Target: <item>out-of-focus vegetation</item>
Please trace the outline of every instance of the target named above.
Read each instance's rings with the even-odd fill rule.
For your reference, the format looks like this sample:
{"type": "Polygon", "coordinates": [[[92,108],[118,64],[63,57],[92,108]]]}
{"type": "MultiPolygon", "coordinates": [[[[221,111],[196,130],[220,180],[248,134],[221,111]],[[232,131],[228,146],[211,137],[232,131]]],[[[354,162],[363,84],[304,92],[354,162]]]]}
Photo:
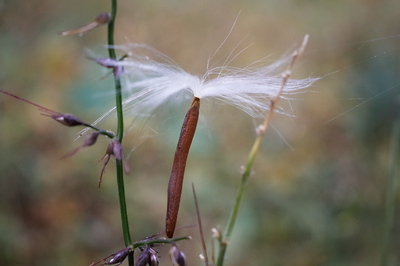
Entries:
{"type": "MultiPolygon", "coordinates": [[[[203,73],[208,59],[228,35],[235,19],[240,12],[235,28],[215,60],[225,57],[244,39],[242,47],[255,43],[231,63],[236,66],[244,66],[267,55],[275,59],[290,49],[308,33],[312,36],[306,52],[294,71],[294,77],[319,76],[324,77],[309,92],[296,96],[301,100],[292,102],[290,111],[295,117],[275,116],[255,165],[239,220],[227,254],[226,265],[285,265],[298,266],[321,265],[379,265],[385,212],[386,179],[389,171],[390,132],[399,110],[400,68],[400,1],[347,1],[273,0],[269,1],[211,0],[191,1],[169,0],[121,1],[117,24],[117,43],[139,42],[148,44],[166,54],[190,73],[203,73]]],[[[70,158],[59,159],[82,142],[74,140],[79,129],[68,129],[43,116],[34,107],[0,94],[0,265],[87,265],[123,247],[114,169],[112,164],[107,168],[101,190],[96,187],[102,164],[97,162],[104,154],[107,144],[105,139],[70,158]]],[[[85,57],[90,53],[105,57],[106,29],[100,28],[81,37],[75,36],[62,37],[59,32],[78,27],[94,19],[99,13],[109,11],[109,1],[56,1],[46,0],[12,1],[2,0],[0,4],[0,88],[60,112],[72,113],[87,121],[93,121],[113,105],[113,81],[106,71],[85,57]]],[[[209,248],[210,228],[226,224],[240,177],[240,165],[244,164],[255,135],[254,128],[258,123],[237,110],[211,102],[203,111],[200,124],[189,158],[178,227],[197,223],[190,183],[195,183],[209,248]]],[[[166,202],[166,191],[175,145],[187,106],[183,104],[170,116],[155,116],[148,123],[159,131],[148,138],[139,138],[135,131],[127,131],[124,146],[127,151],[134,148],[129,159],[132,172],[126,179],[126,183],[132,238],[139,240],[163,230],[166,202]]],[[[197,255],[202,252],[197,229],[186,228],[177,231],[177,235],[192,235],[194,240],[178,244],[188,257],[189,265],[202,265],[197,255]]],[[[391,245],[391,265],[400,265],[400,221],[397,206],[391,245]]],[[[162,265],[169,265],[167,250],[160,248],[162,265]]],[[[115,121],[109,119],[101,126],[112,130],[116,127],[115,121]]]]}

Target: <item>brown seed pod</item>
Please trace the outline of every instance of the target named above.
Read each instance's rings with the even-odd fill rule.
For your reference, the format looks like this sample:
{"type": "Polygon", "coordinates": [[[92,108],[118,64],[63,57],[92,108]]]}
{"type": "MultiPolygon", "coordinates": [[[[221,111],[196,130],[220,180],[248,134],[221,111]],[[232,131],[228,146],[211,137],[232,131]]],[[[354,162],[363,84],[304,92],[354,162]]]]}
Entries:
{"type": "Polygon", "coordinates": [[[175,154],[168,189],[167,211],[166,218],[166,235],[170,238],[172,238],[175,230],[179,208],[186,164],[189,151],[196,129],[199,115],[200,103],[200,98],[195,97],[187,113],[182,126],[180,135],[175,154]]]}

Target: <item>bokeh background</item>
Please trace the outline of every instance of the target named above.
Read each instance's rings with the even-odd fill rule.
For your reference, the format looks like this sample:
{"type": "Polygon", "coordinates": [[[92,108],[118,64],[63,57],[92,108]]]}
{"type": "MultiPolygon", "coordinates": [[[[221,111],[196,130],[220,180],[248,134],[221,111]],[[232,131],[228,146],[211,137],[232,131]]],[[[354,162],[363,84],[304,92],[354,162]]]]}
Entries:
{"type": "MultiPolygon", "coordinates": [[[[382,249],[387,177],[390,165],[390,137],[394,122],[399,113],[400,65],[400,2],[396,0],[313,1],[309,0],[163,0],[127,1],[121,0],[117,24],[116,44],[132,42],[145,43],[163,52],[190,73],[203,74],[207,60],[227,36],[236,18],[240,14],[233,31],[216,59],[229,55],[243,39],[242,47],[254,44],[231,63],[236,66],[243,66],[269,55],[273,61],[299,43],[305,34],[312,35],[306,52],[294,71],[294,77],[323,77],[309,91],[297,96],[299,100],[291,102],[290,116],[276,115],[260,151],[227,255],[226,265],[283,265],[300,266],[323,265],[379,265],[382,249]]],[[[82,150],[71,158],[59,159],[81,143],[82,139],[75,140],[80,129],[66,128],[41,115],[35,107],[0,94],[0,265],[88,265],[123,247],[113,162],[108,165],[101,190],[96,187],[102,164],[98,162],[105,152],[107,140],[102,138],[95,146],[82,150]]],[[[78,27],[94,19],[99,13],[109,11],[110,1],[0,0],[0,88],[57,111],[74,114],[86,121],[93,121],[113,106],[113,82],[107,71],[87,59],[87,55],[106,56],[106,27],[99,28],[83,36],[61,37],[60,32],[78,27]]],[[[200,125],[189,158],[178,227],[197,224],[190,183],[196,186],[208,248],[211,249],[211,228],[225,225],[233,203],[240,175],[240,166],[244,164],[255,137],[254,129],[259,122],[234,109],[211,102],[202,112],[200,125]]],[[[132,238],[139,240],[163,230],[166,200],[166,189],[175,147],[183,118],[189,103],[175,105],[170,114],[156,114],[147,122],[155,131],[133,130],[126,132],[124,147],[130,154],[128,162],[132,170],[126,178],[126,186],[132,238]]],[[[178,244],[187,255],[189,265],[203,265],[198,256],[202,252],[197,228],[186,228],[177,231],[177,235],[191,235],[194,240],[178,244]]],[[[397,206],[392,235],[390,265],[400,265],[400,211],[397,206]]],[[[161,265],[171,265],[168,259],[168,247],[160,247],[161,265]]],[[[115,121],[111,118],[100,125],[111,130],[115,130],[115,121]]],[[[127,116],[127,124],[134,120],[132,116],[127,116]]]]}

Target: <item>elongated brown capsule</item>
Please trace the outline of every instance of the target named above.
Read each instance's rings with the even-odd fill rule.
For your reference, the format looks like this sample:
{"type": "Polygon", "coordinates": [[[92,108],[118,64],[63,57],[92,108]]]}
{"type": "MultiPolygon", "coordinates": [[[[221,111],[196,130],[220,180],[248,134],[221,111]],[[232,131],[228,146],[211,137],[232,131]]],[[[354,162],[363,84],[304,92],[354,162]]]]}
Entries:
{"type": "Polygon", "coordinates": [[[200,103],[200,98],[195,97],[187,113],[181,129],[181,131],[174,158],[168,189],[167,211],[166,218],[166,235],[170,238],[172,238],[175,230],[180,203],[182,189],[185,169],[188,155],[190,148],[196,129],[199,115],[200,103]]]}

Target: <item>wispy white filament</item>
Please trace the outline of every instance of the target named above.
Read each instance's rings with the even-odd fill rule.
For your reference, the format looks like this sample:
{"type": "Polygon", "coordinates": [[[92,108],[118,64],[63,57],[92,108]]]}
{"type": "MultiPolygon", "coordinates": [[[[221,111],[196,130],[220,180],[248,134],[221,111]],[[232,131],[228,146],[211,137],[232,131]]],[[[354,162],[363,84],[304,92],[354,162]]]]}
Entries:
{"type": "MultiPolygon", "coordinates": [[[[124,51],[129,55],[125,60],[115,63],[125,68],[122,76],[124,83],[124,92],[126,96],[123,102],[124,110],[139,115],[149,115],[158,107],[168,100],[181,98],[190,94],[201,99],[215,99],[227,104],[237,107],[253,117],[263,117],[269,109],[270,100],[278,94],[282,84],[282,71],[290,63],[291,55],[283,58],[270,65],[262,66],[263,60],[258,61],[251,65],[244,68],[226,66],[209,68],[203,76],[195,76],[185,71],[169,58],[156,50],[144,44],[129,44],[131,45],[114,47],[124,51]],[[158,58],[157,61],[151,58],[158,58]]],[[[315,77],[297,80],[289,79],[280,97],[284,99],[290,99],[290,95],[299,93],[316,81],[315,77]]],[[[115,110],[115,107],[98,119],[95,124],[115,110]]]]}

